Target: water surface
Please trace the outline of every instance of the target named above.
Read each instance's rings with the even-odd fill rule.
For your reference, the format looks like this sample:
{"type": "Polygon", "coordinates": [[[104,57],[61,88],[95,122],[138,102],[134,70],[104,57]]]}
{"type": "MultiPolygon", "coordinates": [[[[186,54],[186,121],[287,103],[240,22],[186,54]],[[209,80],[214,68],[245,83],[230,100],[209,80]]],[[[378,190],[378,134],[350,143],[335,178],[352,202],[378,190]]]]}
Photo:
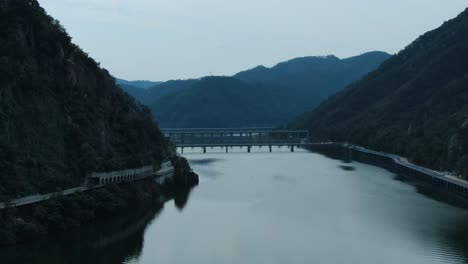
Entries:
{"type": "Polygon", "coordinates": [[[104,229],[89,227],[92,231],[80,230],[80,234],[68,235],[66,239],[42,242],[40,246],[35,244],[0,250],[0,254],[10,263],[110,263],[141,264],[164,263],[331,263],[467,263],[468,247],[468,212],[429,198],[419,193],[409,184],[395,180],[395,175],[383,169],[355,162],[346,164],[320,155],[301,151],[290,153],[284,148],[270,153],[259,149],[247,154],[245,149],[226,154],[215,149],[205,155],[198,150],[184,154],[189,159],[195,171],[200,174],[201,184],[175,206],[173,201],[167,203],[161,211],[154,211],[130,217],[125,224],[107,225],[104,229]],[[95,230],[104,230],[99,236],[95,230]],[[123,230],[131,230],[118,235],[123,230]]]}

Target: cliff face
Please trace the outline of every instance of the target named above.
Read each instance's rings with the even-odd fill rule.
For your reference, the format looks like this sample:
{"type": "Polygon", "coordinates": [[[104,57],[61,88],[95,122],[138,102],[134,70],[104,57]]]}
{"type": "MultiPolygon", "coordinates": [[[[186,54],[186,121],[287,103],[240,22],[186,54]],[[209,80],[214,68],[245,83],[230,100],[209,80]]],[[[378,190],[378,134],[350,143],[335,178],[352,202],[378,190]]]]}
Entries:
{"type": "Polygon", "coordinates": [[[347,141],[375,149],[402,155],[419,164],[440,170],[456,170],[468,177],[468,23],[468,9],[457,17],[438,28],[423,35],[406,48],[387,61],[378,69],[323,103],[320,107],[296,120],[294,126],[309,129],[315,140],[347,141]]]}
{"type": "Polygon", "coordinates": [[[0,196],[11,195],[21,195],[47,191],[74,185],[82,182],[87,172],[94,171],[120,169],[140,166],[158,162],[167,156],[170,150],[147,108],[137,103],[118,88],[110,74],[78,47],[72,43],[70,37],[59,23],[45,13],[36,0],[0,0],[0,196]]]}

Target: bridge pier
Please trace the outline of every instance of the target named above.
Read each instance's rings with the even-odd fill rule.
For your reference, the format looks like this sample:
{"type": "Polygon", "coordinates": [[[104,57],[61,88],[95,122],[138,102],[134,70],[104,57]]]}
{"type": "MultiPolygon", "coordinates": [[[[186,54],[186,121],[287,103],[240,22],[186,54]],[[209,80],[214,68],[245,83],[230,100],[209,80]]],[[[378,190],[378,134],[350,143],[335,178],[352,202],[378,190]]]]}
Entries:
{"type": "Polygon", "coordinates": [[[247,152],[251,152],[253,146],[267,146],[271,153],[273,146],[284,146],[290,149],[291,152],[295,152],[295,147],[297,147],[308,144],[308,131],[304,130],[291,130],[268,128],[193,128],[187,129],[184,128],[180,129],[171,129],[163,130],[165,135],[169,137],[175,145],[180,147],[179,151],[183,154],[186,147],[197,148],[201,148],[203,153],[207,153],[207,148],[219,148],[222,152],[224,147],[227,154],[230,147],[238,146],[239,148],[247,147],[247,152]]]}

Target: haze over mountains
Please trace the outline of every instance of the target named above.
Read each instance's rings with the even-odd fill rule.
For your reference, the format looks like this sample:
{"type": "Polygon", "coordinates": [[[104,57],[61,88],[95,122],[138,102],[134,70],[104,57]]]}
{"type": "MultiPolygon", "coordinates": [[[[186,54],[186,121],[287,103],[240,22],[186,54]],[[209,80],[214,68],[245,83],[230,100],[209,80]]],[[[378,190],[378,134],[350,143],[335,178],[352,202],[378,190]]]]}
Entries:
{"type": "Polygon", "coordinates": [[[376,68],[384,61],[391,56],[385,52],[370,52],[361,55],[345,59],[340,59],[334,56],[318,57],[303,57],[280,63],[272,68],[261,66],[239,73],[231,77],[207,77],[196,80],[180,80],[166,82],[146,90],[125,86],[121,86],[125,91],[136,98],[141,102],[149,106],[156,119],[162,127],[201,127],[274,126],[284,124],[299,114],[316,106],[323,100],[376,68]]]}
{"type": "Polygon", "coordinates": [[[332,97],[315,110],[305,114],[293,123],[293,127],[310,129],[314,140],[347,141],[374,149],[402,155],[419,164],[440,170],[456,170],[467,177],[468,173],[468,8],[456,18],[445,23],[439,28],[423,35],[395,56],[391,58],[375,71],[369,74],[361,80],[332,97]]]}

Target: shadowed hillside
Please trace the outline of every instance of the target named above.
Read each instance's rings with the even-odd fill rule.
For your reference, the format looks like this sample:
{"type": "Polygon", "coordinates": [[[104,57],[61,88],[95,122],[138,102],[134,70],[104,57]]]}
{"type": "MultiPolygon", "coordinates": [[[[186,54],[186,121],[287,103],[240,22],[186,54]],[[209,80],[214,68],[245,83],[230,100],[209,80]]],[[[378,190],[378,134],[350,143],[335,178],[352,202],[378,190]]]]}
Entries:
{"type": "Polygon", "coordinates": [[[55,190],[82,183],[86,174],[92,171],[109,170],[136,167],[161,161],[169,152],[165,141],[147,108],[137,103],[116,86],[114,78],[104,69],[77,46],[72,43],[71,39],[59,22],[46,14],[36,0],[0,0],[0,196],[13,195],[22,195],[55,190]]]}
{"type": "Polygon", "coordinates": [[[441,170],[456,170],[468,176],[468,9],[454,19],[445,23],[439,28],[423,35],[398,54],[387,61],[379,68],[361,80],[326,101],[317,110],[304,114],[293,126],[310,129],[315,140],[324,140],[349,141],[353,143],[406,156],[418,164],[441,170]]]}
{"type": "Polygon", "coordinates": [[[195,83],[188,89],[160,98],[151,108],[155,114],[155,117],[162,127],[233,127],[256,126],[266,126],[281,122],[283,117],[278,114],[282,111],[282,101],[271,98],[260,90],[246,83],[230,77],[206,77],[195,83]]]}
{"type": "Polygon", "coordinates": [[[119,84],[120,87],[127,93],[142,103],[149,106],[162,97],[184,90],[188,88],[199,80],[188,80],[173,80],[162,83],[147,89],[126,84],[119,84]]]}
{"type": "Polygon", "coordinates": [[[268,88],[281,89],[282,94],[289,96],[290,100],[295,100],[289,107],[294,108],[294,112],[298,114],[303,111],[312,109],[329,96],[337,92],[376,68],[391,55],[383,52],[370,52],[361,55],[345,59],[340,59],[334,56],[318,57],[309,57],[297,58],[284,62],[278,64],[271,68],[259,66],[251,70],[238,73],[233,77],[255,85],[259,85],[268,88]]]}
{"type": "Polygon", "coordinates": [[[198,127],[202,126],[213,127],[258,126],[275,126],[287,123],[291,119],[303,112],[313,108],[329,96],[374,69],[391,55],[381,52],[371,52],[362,55],[342,60],[333,56],[297,58],[277,65],[271,68],[260,66],[251,70],[239,73],[232,77],[207,77],[200,80],[172,81],[164,83],[147,90],[124,89],[143,103],[149,105],[158,122],[165,127],[198,127]]]}

